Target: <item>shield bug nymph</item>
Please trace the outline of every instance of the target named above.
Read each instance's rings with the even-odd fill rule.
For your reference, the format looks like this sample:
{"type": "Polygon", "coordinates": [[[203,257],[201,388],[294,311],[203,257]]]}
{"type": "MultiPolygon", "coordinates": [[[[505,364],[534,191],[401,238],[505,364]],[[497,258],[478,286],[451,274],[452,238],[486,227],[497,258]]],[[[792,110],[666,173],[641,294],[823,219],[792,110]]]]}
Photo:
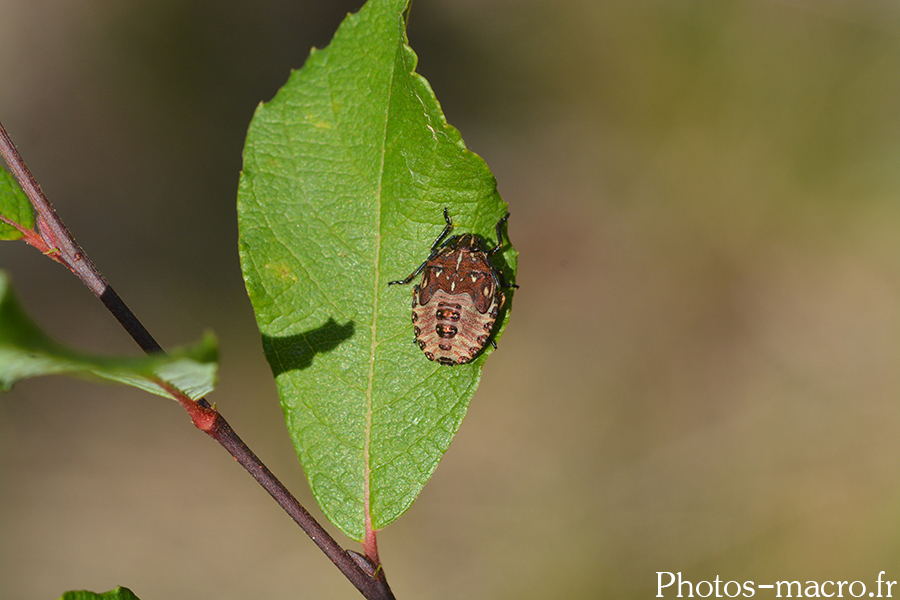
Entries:
{"type": "Polygon", "coordinates": [[[502,250],[502,226],[510,216],[508,212],[496,225],[497,245],[487,250],[480,235],[464,234],[446,239],[453,226],[446,208],[444,214],[446,226],[432,245],[428,258],[404,280],[390,281],[389,285],[410,283],[419,273],[423,273],[421,283],[413,288],[412,318],[416,343],[428,359],[444,365],[454,365],[470,362],[490,340],[497,317],[506,299],[500,274],[489,258],[502,250]]]}

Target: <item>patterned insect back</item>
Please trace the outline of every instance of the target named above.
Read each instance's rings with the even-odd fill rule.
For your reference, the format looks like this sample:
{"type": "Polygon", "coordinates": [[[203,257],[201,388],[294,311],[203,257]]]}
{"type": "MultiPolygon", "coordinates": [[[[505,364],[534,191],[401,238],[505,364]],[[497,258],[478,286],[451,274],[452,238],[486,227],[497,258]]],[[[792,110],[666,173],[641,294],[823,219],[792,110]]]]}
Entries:
{"type": "Polygon", "coordinates": [[[498,243],[492,250],[484,250],[480,236],[465,234],[451,238],[441,245],[452,227],[446,208],[444,214],[447,226],[432,246],[431,254],[422,265],[404,280],[394,281],[389,284],[406,284],[422,271],[422,282],[413,288],[412,319],[416,342],[427,358],[443,365],[463,364],[471,361],[489,342],[500,310],[506,298],[501,288],[500,277],[489,256],[502,249],[501,229],[509,214],[502,218],[496,225],[498,243]]]}

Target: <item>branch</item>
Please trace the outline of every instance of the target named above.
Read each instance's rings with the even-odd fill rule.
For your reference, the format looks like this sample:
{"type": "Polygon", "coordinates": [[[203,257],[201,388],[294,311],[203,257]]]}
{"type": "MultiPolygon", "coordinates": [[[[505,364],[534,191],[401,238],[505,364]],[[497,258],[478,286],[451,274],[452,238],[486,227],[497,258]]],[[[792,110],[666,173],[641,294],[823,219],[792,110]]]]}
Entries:
{"type": "MultiPolygon", "coordinates": [[[[355,552],[344,550],[332,536],[321,526],[250,449],[215,408],[204,398],[195,402],[169,384],[162,382],[190,415],[195,426],[221,444],[274,499],[368,600],[394,600],[393,595],[386,581],[383,568],[355,552]]],[[[37,215],[37,231],[26,234],[25,240],[68,268],[96,295],[142,349],[148,354],[164,352],[161,347],[108,283],[75,240],[46,197],[25,163],[2,124],[0,122],[0,152],[31,203],[37,215]]]]}

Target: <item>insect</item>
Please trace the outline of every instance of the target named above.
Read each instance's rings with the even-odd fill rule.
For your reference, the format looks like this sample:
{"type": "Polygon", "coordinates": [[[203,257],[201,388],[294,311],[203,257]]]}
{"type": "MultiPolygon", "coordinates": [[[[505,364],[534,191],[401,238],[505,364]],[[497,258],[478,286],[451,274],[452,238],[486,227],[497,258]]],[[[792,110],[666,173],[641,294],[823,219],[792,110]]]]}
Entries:
{"type": "Polygon", "coordinates": [[[497,245],[490,249],[484,249],[480,235],[462,234],[445,240],[453,226],[446,207],[443,214],[447,225],[432,245],[429,257],[404,280],[390,281],[389,285],[410,283],[419,273],[423,273],[421,283],[413,288],[412,317],[416,343],[428,359],[444,365],[468,364],[490,341],[496,348],[491,336],[499,312],[507,299],[501,287],[519,287],[503,285],[501,276],[489,258],[502,250],[502,226],[511,215],[507,214],[496,223],[497,245]]]}

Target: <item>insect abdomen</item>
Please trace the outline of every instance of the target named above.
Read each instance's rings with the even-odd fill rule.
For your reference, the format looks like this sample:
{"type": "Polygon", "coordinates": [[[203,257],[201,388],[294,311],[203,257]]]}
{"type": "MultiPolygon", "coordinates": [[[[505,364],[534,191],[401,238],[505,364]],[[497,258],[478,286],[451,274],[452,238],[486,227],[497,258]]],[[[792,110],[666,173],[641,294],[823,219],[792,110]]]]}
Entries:
{"type": "Polygon", "coordinates": [[[414,291],[413,313],[412,317],[417,344],[429,360],[433,360],[445,365],[463,364],[471,361],[474,356],[483,349],[490,337],[503,297],[502,293],[495,297],[484,313],[478,311],[471,295],[465,292],[453,294],[441,289],[435,290],[423,305],[421,301],[420,286],[415,286],[414,291]]]}

